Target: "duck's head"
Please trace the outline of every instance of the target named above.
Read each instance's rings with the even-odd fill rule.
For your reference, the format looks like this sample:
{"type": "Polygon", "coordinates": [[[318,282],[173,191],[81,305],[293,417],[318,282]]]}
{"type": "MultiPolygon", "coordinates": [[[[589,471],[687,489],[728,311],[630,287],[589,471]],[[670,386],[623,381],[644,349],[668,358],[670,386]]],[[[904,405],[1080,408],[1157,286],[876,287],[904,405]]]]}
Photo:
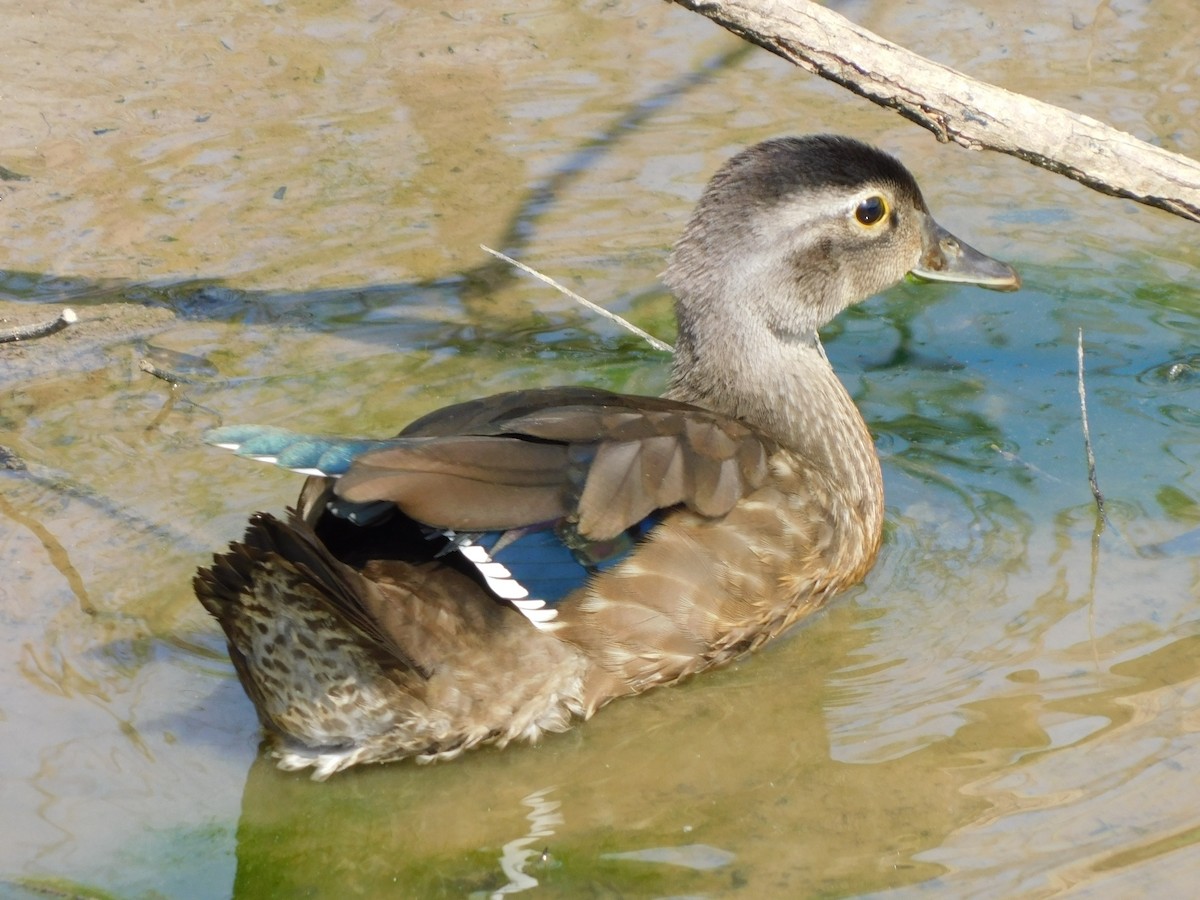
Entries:
{"type": "Polygon", "coordinates": [[[677,297],[680,348],[685,357],[700,355],[718,334],[738,335],[743,352],[766,340],[815,342],[818,330],[842,310],[896,284],[908,274],[930,280],[970,283],[998,290],[1016,290],[1021,283],[1014,269],[977,251],[939,226],[930,215],[915,179],[897,159],[859,141],[839,136],[822,135],[768,140],[735,155],[710,181],[671,257],[665,280],[677,297]]]}

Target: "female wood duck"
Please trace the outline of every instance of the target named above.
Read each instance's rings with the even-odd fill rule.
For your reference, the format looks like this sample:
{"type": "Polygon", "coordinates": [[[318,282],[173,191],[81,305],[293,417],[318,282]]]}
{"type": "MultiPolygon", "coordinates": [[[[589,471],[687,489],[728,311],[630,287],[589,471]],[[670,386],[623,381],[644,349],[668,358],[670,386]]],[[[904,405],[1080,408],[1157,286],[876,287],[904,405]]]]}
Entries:
{"type": "Polygon", "coordinates": [[[195,576],[196,595],[226,632],[232,661],[285,770],[312,767],[316,780],[359,763],[451,759],[469,748],[564,730],[613,699],[670,683],[753,650],[866,574],[879,548],[884,507],[880,469],[866,425],[825,357],[817,331],[842,310],[894,284],[907,274],[1012,291],[1020,285],[1014,270],[957,240],[933,221],[911,174],[895,159],[851,138],[814,136],[769,140],[734,156],[711,180],[671,257],[665,280],[675,297],[679,332],[668,394],[656,399],[574,387],[504,393],[432,412],[387,441],[316,438],[260,427],[224,427],[205,436],[212,443],[310,475],[286,521],[261,512],[252,517],[245,537],[195,576]]]}

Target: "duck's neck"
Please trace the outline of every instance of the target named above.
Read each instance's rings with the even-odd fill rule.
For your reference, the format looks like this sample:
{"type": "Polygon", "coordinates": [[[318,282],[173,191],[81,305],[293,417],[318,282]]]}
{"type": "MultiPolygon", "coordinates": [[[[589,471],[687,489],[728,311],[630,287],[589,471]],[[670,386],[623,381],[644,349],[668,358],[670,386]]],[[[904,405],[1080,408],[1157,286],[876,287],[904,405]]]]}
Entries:
{"type": "Polygon", "coordinates": [[[882,484],[878,459],[868,430],[856,406],[830,366],[815,331],[801,338],[782,339],[770,333],[755,334],[755,329],[742,323],[741,327],[696,331],[681,327],[668,396],[738,418],[801,457],[826,475],[848,501],[882,510],[882,484]]]}

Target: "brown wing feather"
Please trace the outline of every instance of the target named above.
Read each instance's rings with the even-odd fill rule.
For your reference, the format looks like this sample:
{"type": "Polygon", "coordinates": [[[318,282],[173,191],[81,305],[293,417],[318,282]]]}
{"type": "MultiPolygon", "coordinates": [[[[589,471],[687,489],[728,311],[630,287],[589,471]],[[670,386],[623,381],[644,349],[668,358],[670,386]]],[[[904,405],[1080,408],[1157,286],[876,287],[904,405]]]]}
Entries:
{"type": "Polygon", "coordinates": [[[459,530],[503,530],[556,519],[568,514],[562,483],[568,455],[566,445],[531,441],[508,437],[466,435],[460,436],[414,438],[412,443],[364,454],[336,484],[337,495],[354,502],[388,500],[395,503],[411,517],[426,524],[459,530]]]}
{"type": "Polygon", "coordinates": [[[566,517],[575,518],[580,535],[599,541],[611,539],[658,509],[683,504],[708,518],[723,515],[765,479],[769,442],[740,422],[691,405],[658,398],[613,394],[598,390],[561,388],[499,395],[448,408],[420,419],[401,434],[413,442],[362,455],[336,485],[337,494],[351,501],[390,500],[420,522],[460,530],[503,530],[566,517]]]}
{"type": "Polygon", "coordinates": [[[582,404],[605,405],[613,399],[623,397],[604,390],[576,387],[556,387],[536,390],[523,390],[501,393],[456,404],[435,410],[413,421],[400,432],[400,436],[447,436],[489,433],[488,428],[502,422],[510,422],[529,414],[558,407],[582,404]]]}

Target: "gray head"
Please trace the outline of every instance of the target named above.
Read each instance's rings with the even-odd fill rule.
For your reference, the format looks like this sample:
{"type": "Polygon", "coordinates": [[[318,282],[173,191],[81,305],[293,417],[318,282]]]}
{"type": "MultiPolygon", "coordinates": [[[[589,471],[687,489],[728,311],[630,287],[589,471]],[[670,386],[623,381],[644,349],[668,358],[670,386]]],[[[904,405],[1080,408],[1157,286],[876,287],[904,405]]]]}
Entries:
{"type": "Polygon", "coordinates": [[[839,136],[821,135],[768,140],[734,156],[710,181],[671,257],[665,280],[676,296],[681,345],[690,351],[708,323],[724,329],[754,324],[782,340],[815,340],[816,331],[842,310],[893,285],[910,272],[931,279],[971,282],[1000,289],[1015,289],[1020,282],[1012,268],[980,254],[941,229],[931,217],[914,178],[895,158],[859,141],[839,136]]]}

